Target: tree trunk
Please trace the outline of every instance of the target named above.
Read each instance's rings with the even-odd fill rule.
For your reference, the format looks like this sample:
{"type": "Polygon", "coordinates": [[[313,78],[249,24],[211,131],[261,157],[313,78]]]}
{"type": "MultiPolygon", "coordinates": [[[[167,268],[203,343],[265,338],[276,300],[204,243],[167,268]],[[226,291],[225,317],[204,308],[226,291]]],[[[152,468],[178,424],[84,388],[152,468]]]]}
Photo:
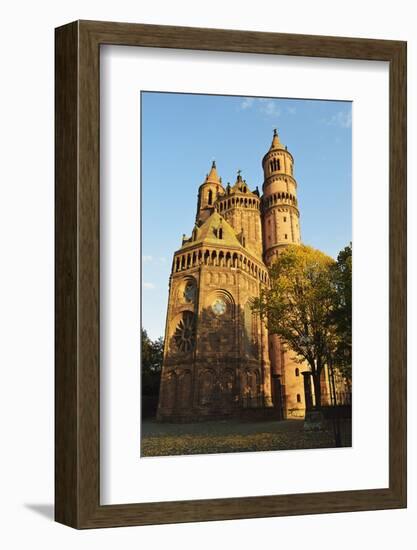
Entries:
{"type": "Polygon", "coordinates": [[[315,396],[315,403],[316,409],[320,409],[321,407],[321,369],[319,370],[317,369],[313,374],[313,380],[315,396]]]}

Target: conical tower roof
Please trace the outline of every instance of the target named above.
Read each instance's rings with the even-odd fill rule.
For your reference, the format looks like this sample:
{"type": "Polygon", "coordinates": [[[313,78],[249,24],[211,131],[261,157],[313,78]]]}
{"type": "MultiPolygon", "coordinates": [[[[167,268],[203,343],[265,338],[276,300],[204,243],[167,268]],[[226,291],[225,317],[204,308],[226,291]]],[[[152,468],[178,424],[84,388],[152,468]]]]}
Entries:
{"type": "Polygon", "coordinates": [[[210,171],[206,177],[206,182],[220,183],[220,179],[218,175],[215,161],[213,159],[212,165],[210,171]]]}
{"type": "Polygon", "coordinates": [[[279,136],[278,135],[277,129],[274,129],[273,139],[269,151],[276,149],[284,149],[284,146],[280,140],[279,136]]]}

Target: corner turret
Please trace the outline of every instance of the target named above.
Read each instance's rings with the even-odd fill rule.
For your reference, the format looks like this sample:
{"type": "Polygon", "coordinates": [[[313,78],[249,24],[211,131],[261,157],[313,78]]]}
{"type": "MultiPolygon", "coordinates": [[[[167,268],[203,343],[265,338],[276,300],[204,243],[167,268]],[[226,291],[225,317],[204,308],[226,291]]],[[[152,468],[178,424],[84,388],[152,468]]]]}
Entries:
{"type": "Polygon", "coordinates": [[[218,175],[215,161],[213,160],[211,168],[204,181],[199,188],[198,197],[198,202],[196,220],[197,224],[203,223],[210,215],[214,210],[214,205],[219,196],[223,195],[225,191],[222,185],[221,179],[218,175]]]}

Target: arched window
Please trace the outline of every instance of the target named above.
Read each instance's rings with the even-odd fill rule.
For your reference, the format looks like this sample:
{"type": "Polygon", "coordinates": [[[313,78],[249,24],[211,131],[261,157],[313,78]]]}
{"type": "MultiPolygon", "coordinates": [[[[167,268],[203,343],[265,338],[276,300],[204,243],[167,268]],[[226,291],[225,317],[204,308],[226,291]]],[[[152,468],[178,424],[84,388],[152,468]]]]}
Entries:
{"type": "Polygon", "coordinates": [[[295,371],[295,376],[297,376],[298,377],[300,373],[299,370],[299,368],[296,368],[295,371]]]}
{"type": "Polygon", "coordinates": [[[212,190],[209,190],[208,197],[208,205],[212,205],[213,198],[213,194],[212,190]]]}
{"type": "Polygon", "coordinates": [[[301,395],[299,394],[297,394],[297,403],[301,403],[301,395]]]}
{"type": "Polygon", "coordinates": [[[223,229],[221,228],[219,228],[218,234],[218,238],[221,239],[223,238],[223,229]]]}

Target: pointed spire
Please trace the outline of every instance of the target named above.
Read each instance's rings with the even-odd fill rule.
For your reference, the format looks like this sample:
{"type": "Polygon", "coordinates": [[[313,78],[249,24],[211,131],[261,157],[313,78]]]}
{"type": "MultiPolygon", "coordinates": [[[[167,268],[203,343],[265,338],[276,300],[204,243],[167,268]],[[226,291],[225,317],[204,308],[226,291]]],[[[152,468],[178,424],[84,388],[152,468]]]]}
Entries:
{"type": "Polygon", "coordinates": [[[213,160],[211,169],[209,173],[206,178],[206,181],[220,183],[220,181],[219,177],[217,173],[216,164],[215,160],[213,160]]]}
{"type": "Polygon", "coordinates": [[[281,142],[277,132],[277,129],[274,129],[272,144],[271,145],[270,150],[275,149],[283,149],[284,146],[283,145],[281,142]]]}

